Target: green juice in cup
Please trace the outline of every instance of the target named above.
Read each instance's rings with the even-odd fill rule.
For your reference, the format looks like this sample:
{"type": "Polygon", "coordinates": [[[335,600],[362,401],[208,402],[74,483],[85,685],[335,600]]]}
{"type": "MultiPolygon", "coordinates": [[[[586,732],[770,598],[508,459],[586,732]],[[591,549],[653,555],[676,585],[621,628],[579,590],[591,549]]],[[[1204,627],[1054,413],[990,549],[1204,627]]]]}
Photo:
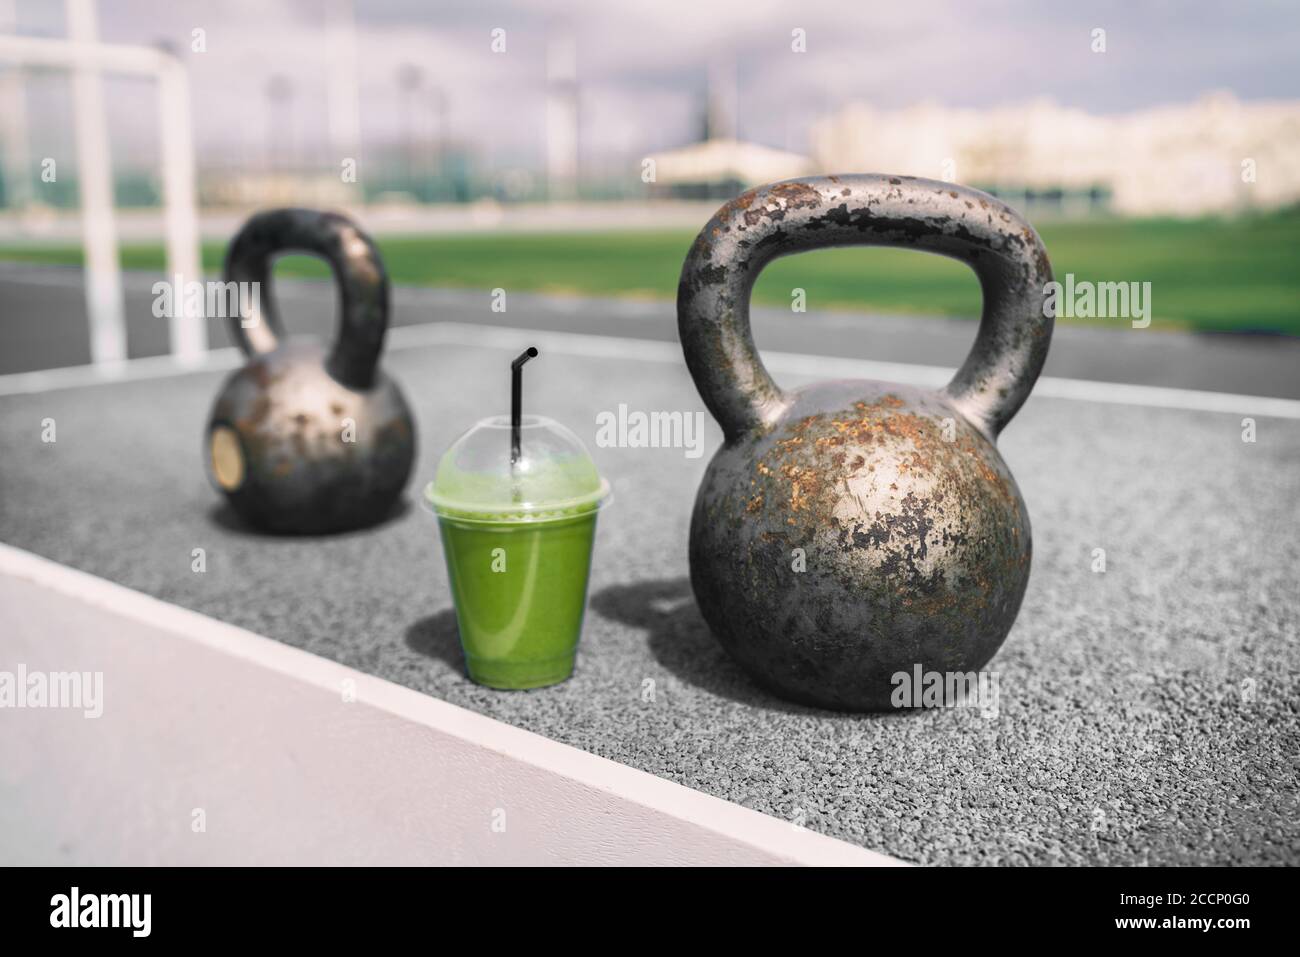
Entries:
{"type": "Polygon", "coordinates": [[[557,422],[540,416],[519,417],[517,429],[510,416],[483,419],[454,443],[441,459],[434,481],[426,487],[425,498],[437,515],[467,670],[473,681],[498,689],[527,689],[559,683],[572,674],[585,608],[597,513],[609,499],[609,489],[578,437],[557,422]]]}

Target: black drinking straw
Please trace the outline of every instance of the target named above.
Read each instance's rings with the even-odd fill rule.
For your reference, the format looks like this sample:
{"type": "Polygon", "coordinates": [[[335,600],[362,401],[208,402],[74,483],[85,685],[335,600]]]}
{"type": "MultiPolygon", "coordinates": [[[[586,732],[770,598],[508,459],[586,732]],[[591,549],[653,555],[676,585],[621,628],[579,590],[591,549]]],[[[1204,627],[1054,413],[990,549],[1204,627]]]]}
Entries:
{"type": "Polygon", "coordinates": [[[511,397],[512,401],[511,418],[511,461],[512,467],[516,465],[521,455],[521,417],[522,367],[530,359],[538,356],[538,350],[534,347],[529,347],[526,351],[513,360],[511,364],[511,397]]]}

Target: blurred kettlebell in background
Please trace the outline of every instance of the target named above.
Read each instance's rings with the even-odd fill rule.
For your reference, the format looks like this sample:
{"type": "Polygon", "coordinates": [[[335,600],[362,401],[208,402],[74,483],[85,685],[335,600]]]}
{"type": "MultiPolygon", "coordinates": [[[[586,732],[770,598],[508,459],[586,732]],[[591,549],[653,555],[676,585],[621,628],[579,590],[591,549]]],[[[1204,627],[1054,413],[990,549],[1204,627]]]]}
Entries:
{"type": "Polygon", "coordinates": [[[1047,355],[1054,320],[1043,309],[1052,268],[1038,235],[1018,214],[990,195],[951,184],[908,177],[856,175],[783,182],[753,190],[722,207],[699,234],[684,263],[678,291],[679,335],[699,394],[724,431],[724,442],[706,470],[694,507],[689,548],[691,581],[700,611],[721,643],[763,686],[792,700],[835,709],[881,710],[922,704],[895,696],[901,676],[976,672],[990,660],[1009,632],[1027,587],[1031,552],[1030,523],[1019,489],[994,445],[998,434],[1028,397],[1047,355]],[[777,256],[844,244],[903,247],[946,255],[972,266],[983,289],[983,313],[972,351],[949,385],[937,391],[876,382],[828,381],[787,393],[772,380],[755,349],[749,322],[750,291],[761,270],[777,256]]]}
{"type": "Polygon", "coordinates": [[[388,280],[378,250],[368,236],[343,215],[302,209],[279,209],[253,215],[232,242],[224,264],[226,283],[258,283],[259,295],[228,321],[231,334],[249,360],[225,381],[213,407],[206,430],[205,457],[210,478],[244,520],[260,529],[281,533],[332,533],[373,524],[389,514],[409,477],[414,459],[415,426],[400,389],[377,367],[388,323],[388,280]],[[328,352],[314,339],[287,338],[277,313],[270,282],[273,258],[290,252],[313,254],[329,262],[340,298],[340,319],[336,338],[328,352]]]}

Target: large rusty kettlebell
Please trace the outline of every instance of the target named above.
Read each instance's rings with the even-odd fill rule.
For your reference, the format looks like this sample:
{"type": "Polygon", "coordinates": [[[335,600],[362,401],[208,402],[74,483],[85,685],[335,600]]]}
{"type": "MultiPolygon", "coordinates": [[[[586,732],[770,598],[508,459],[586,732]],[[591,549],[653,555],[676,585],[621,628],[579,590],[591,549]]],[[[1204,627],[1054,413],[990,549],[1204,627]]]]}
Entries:
{"type": "Polygon", "coordinates": [[[388,279],[374,242],[342,215],[303,209],[278,209],[253,216],[234,239],[226,256],[224,281],[260,291],[229,318],[230,333],[250,360],[226,380],[211,412],[206,432],[205,455],[211,480],[243,519],[264,530],[286,533],[336,532],[372,524],[388,514],[408,479],[414,458],[415,428],[409,408],[397,386],[377,367],[388,323],[388,279]],[[327,353],[316,340],[286,337],[270,289],[272,258],[288,252],[310,253],[325,259],[333,271],[340,300],[338,335],[327,353]]]}
{"type": "Polygon", "coordinates": [[[1042,306],[1052,270],[1039,236],[1017,213],[989,195],[959,186],[910,177],[854,175],[785,182],[754,189],[722,207],[699,234],[685,260],[678,292],[679,332],[689,370],[708,409],[722,426],[724,442],[707,469],[694,506],[689,547],[691,582],[701,613],[724,646],[762,685],[792,700],[836,709],[883,710],[899,703],[892,693],[917,672],[968,673],[983,668],[1005,639],[1021,604],[1031,565],[1030,523],[1018,488],[995,446],[996,437],[1028,397],[1046,358],[1053,324],[1042,306]],[[754,347],[749,318],[750,291],[760,271],[777,256],[843,244],[905,247],[946,255],[971,265],[983,288],[983,313],[972,351],[949,385],[939,391],[866,381],[833,381],[785,392],[772,380],[754,347]]]}

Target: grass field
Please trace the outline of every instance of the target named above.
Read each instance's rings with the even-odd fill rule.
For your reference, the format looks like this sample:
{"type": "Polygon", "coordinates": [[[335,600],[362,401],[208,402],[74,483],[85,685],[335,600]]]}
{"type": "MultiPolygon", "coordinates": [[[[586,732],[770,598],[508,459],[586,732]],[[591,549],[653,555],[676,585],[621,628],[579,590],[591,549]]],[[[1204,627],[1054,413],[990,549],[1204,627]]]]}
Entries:
{"type": "MultiPolygon", "coordinates": [[[[1071,272],[1077,281],[1151,282],[1153,328],[1189,328],[1208,331],[1261,331],[1300,334],[1300,210],[1231,219],[1171,220],[1102,220],[1049,223],[1040,228],[1059,280],[1071,272]]],[[[613,233],[478,234],[378,238],[394,283],[672,299],[682,261],[693,235],[687,232],[625,232],[613,233]]],[[[853,308],[905,313],[977,316],[981,294],[972,272],[956,262],[906,251],[849,248],[822,251],[779,260],[763,273],[754,291],[755,302],[789,306],[793,288],[804,288],[809,310],[853,308]]],[[[0,259],[79,264],[80,248],[0,248],[0,259]]],[[[161,271],[163,263],[161,246],[124,246],[124,268],[161,271]]],[[[324,265],[302,257],[287,257],[277,265],[277,275],[322,276],[324,265]]],[[[224,245],[205,245],[203,262],[213,276],[219,271],[224,245]]],[[[1124,325],[1129,320],[1073,320],[1081,324],[1124,325]]]]}

